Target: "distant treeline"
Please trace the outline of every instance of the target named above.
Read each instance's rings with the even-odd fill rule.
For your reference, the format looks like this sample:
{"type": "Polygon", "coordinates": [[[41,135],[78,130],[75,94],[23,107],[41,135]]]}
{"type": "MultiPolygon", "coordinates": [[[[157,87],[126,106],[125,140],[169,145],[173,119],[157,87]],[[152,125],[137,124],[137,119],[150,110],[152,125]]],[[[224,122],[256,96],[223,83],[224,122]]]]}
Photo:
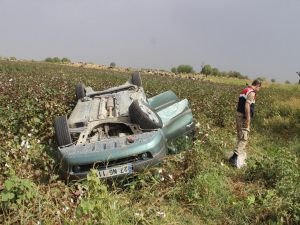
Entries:
{"type": "MultiPolygon", "coordinates": [[[[233,77],[243,79],[248,79],[248,77],[244,75],[243,75],[239,72],[235,71],[231,71],[227,72],[223,71],[219,71],[219,69],[211,66],[212,65],[207,64],[203,66],[200,72],[202,74],[206,75],[206,76],[210,75],[217,76],[222,76],[233,77]]],[[[192,66],[188,65],[179,65],[178,67],[174,67],[170,70],[174,73],[193,73],[195,72],[192,66]]]]}
{"type": "Polygon", "coordinates": [[[45,62],[58,63],[70,63],[71,61],[70,59],[63,57],[65,58],[53,57],[54,58],[49,57],[44,60],[45,62]]]}

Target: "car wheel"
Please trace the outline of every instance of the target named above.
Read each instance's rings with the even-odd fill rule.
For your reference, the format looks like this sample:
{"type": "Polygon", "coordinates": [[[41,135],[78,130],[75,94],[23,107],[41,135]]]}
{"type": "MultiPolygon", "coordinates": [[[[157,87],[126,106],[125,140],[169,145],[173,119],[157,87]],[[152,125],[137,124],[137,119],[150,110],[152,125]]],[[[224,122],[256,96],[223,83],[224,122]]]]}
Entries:
{"type": "Polygon", "coordinates": [[[60,117],[56,117],[54,121],[54,125],[56,137],[57,142],[58,146],[62,146],[67,145],[72,143],[72,141],[69,130],[67,122],[67,120],[66,116],[58,116],[60,117]]]}
{"type": "Polygon", "coordinates": [[[84,98],[86,95],[85,89],[85,85],[82,83],[78,84],[77,84],[75,89],[76,95],[76,100],[78,100],[84,98]]]}
{"type": "Polygon", "coordinates": [[[162,128],[163,123],[161,119],[157,113],[146,103],[140,100],[136,100],[134,101],[133,101],[129,108],[129,114],[130,118],[133,123],[139,124],[142,129],[155,129],[162,128]]]}
{"type": "Polygon", "coordinates": [[[142,85],[142,82],[140,74],[140,72],[134,72],[131,77],[131,83],[139,87],[143,86],[142,85]]]}

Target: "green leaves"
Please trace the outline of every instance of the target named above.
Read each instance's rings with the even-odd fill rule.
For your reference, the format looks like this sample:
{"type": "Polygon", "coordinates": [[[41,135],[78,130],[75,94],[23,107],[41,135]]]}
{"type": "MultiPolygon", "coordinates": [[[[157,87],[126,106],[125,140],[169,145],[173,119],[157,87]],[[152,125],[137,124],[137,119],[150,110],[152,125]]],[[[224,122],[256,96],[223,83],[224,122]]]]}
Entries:
{"type": "Polygon", "coordinates": [[[255,202],[255,196],[253,195],[251,195],[247,197],[248,206],[249,205],[253,205],[255,202]]]}
{"type": "Polygon", "coordinates": [[[6,204],[8,208],[13,204],[15,203],[20,204],[23,202],[27,202],[29,201],[38,195],[36,185],[30,181],[26,179],[21,179],[15,176],[11,177],[5,181],[4,185],[4,189],[1,191],[0,196],[0,200],[2,203],[6,203],[6,204]]]}
{"type": "Polygon", "coordinates": [[[86,181],[84,184],[86,190],[86,194],[82,200],[81,200],[76,212],[77,217],[80,218],[84,216],[88,218],[86,222],[89,224],[96,223],[93,221],[99,221],[100,224],[122,224],[130,218],[130,215],[128,215],[126,210],[123,211],[124,203],[120,202],[116,197],[118,197],[113,193],[109,193],[106,186],[102,181],[99,176],[97,170],[92,169],[89,174],[86,181]]]}
{"type": "Polygon", "coordinates": [[[1,194],[1,202],[8,202],[15,198],[15,194],[10,192],[5,192],[1,194]]]}

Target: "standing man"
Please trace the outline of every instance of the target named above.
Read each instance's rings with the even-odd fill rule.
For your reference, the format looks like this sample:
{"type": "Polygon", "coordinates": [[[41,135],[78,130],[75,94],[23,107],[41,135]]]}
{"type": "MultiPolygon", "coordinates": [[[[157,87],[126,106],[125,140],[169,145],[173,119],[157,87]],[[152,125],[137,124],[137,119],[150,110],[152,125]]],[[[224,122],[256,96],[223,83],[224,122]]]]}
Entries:
{"type": "Polygon", "coordinates": [[[250,122],[254,115],[254,108],[256,96],[256,93],[260,90],[261,86],[261,82],[258,80],[253,80],[252,85],[246,88],[240,93],[239,100],[237,106],[236,122],[237,134],[237,144],[232,156],[229,158],[229,163],[235,167],[240,168],[246,165],[245,161],[247,157],[246,151],[245,149],[248,141],[250,129],[250,122]]]}

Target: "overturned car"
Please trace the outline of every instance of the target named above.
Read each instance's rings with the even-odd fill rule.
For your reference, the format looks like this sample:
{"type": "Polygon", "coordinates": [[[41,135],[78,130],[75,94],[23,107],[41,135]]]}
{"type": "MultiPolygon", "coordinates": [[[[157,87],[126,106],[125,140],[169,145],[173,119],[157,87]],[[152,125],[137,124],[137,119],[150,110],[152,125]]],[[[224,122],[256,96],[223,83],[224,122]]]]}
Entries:
{"type": "Polygon", "coordinates": [[[104,178],[109,177],[121,176],[139,171],[156,164],[160,162],[168,152],[169,143],[178,137],[188,135],[194,132],[195,126],[191,110],[189,107],[187,99],[180,100],[171,90],[147,99],[144,92],[140,74],[136,71],[125,84],[102,91],[95,91],[90,87],[85,87],[83,83],[76,86],[76,92],[77,104],[69,117],[63,116],[59,116],[55,118],[54,125],[62,171],[65,177],[73,179],[84,178],[92,167],[99,171],[99,175],[104,178]]]}

